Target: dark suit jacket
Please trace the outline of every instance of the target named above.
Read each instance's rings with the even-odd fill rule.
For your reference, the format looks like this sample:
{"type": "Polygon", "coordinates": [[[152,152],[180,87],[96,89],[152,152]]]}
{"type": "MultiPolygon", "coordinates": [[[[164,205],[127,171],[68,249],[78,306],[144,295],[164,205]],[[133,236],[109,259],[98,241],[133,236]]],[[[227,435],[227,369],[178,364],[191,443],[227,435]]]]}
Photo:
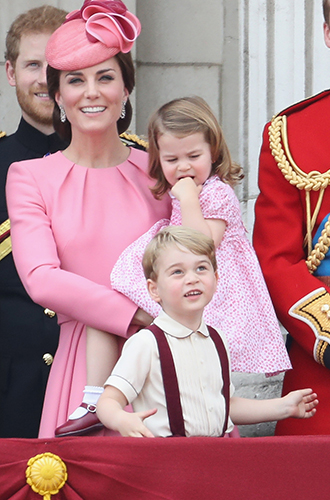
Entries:
{"type": "MultiPolygon", "coordinates": [[[[24,290],[16,271],[11,253],[0,261],[0,438],[7,437],[15,437],[30,438],[37,437],[45,390],[50,368],[42,357],[46,354],[54,355],[57,347],[59,328],[55,317],[50,317],[46,315],[43,308],[32,301],[24,290]]],[[[64,149],[65,145],[56,134],[46,136],[25,122],[22,118],[17,131],[13,134],[0,139],[0,225],[8,218],[5,196],[5,185],[8,168],[12,162],[39,157],[64,149]]]]}

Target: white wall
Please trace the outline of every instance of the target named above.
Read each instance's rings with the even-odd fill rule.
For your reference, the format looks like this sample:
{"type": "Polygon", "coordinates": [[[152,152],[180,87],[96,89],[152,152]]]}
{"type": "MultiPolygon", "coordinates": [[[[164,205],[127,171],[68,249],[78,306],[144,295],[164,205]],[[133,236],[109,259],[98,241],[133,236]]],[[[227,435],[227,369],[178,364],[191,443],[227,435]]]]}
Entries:
{"type": "Polygon", "coordinates": [[[246,174],[241,195],[248,229],[251,233],[254,217],[254,202],[258,193],[257,180],[258,156],[261,143],[261,136],[264,125],[273,115],[291,104],[330,87],[330,52],[325,46],[323,39],[323,25],[322,0],[243,0],[239,0],[240,34],[240,64],[237,68],[241,85],[239,111],[240,134],[239,145],[239,159],[244,167],[246,174]]]}

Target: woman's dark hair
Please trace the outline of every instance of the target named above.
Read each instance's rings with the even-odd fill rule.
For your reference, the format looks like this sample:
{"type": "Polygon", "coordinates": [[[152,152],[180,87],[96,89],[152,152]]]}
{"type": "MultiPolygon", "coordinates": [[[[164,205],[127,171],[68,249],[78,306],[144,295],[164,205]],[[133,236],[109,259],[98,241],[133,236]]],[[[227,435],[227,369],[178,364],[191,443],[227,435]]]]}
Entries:
{"type": "MultiPolygon", "coordinates": [[[[55,100],[55,95],[59,89],[60,71],[48,65],[47,70],[47,80],[49,96],[53,99],[54,103],[53,120],[53,125],[55,130],[62,139],[68,142],[71,142],[71,124],[67,119],[63,124],[60,119],[60,112],[59,107],[55,100]]],[[[131,55],[131,53],[123,53],[119,52],[115,57],[120,67],[125,87],[130,95],[133,90],[135,85],[135,71],[131,55]]],[[[132,106],[128,97],[126,104],[126,111],[125,118],[117,120],[117,124],[118,134],[125,132],[129,127],[132,117],[132,106]]]]}

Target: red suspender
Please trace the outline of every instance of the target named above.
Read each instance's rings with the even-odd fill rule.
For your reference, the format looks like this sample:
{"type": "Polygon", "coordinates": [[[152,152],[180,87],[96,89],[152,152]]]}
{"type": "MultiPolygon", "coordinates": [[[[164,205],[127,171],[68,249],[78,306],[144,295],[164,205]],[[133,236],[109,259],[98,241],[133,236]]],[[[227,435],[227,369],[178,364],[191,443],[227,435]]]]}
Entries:
{"type": "Polygon", "coordinates": [[[223,437],[227,428],[228,424],[230,404],[230,378],[229,361],[227,352],[225,346],[221,337],[216,330],[212,326],[208,326],[209,333],[216,347],[220,360],[222,372],[223,383],[222,394],[225,400],[226,409],[224,422],[222,436],[223,437]]]}
{"type": "MultiPolygon", "coordinates": [[[[147,327],[155,336],[158,345],[165,395],[170,426],[171,431],[173,436],[185,436],[185,432],[183,416],[179,390],[175,367],[172,354],[164,332],[154,324],[147,327]]],[[[208,326],[208,330],[217,350],[220,360],[222,372],[223,384],[222,393],[225,399],[226,409],[222,437],[224,434],[228,425],[230,394],[230,385],[229,362],[227,352],[220,336],[214,328],[208,326]]]]}
{"type": "Polygon", "coordinates": [[[166,400],[168,416],[171,430],[173,436],[185,436],[185,430],[178,383],[173,358],[170,348],[164,333],[159,327],[152,323],[148,328],[154,334],[158,344],[162,375],[166,400]]]}

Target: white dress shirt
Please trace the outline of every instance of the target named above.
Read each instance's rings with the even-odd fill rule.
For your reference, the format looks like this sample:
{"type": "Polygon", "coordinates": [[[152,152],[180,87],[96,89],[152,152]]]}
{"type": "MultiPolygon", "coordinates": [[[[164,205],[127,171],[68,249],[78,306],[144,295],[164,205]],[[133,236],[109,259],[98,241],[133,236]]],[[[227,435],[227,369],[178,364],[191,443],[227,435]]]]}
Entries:
{"type": "MultiPolygon", "coordinates": [[[[225,417],[225,401],[222,395],[223,380],[219,356],[203,319],[198,331],[192,331],[171,318],[164,311],[153,321],[160,329],[164,331],[172,353],[177,375],[186,436],[221,436],[225,417]]],[[[134,411],[142,411],[157,407],[157,413],[144,421],[145,424],[155,436],[165,437],[171,435],[158,350],[157,343],[154,334],[145,328],[136,333],[126,341],[121,356],[105,384],[113,386],[120,390],[125,396],[128,402],[132,404],[134,411]]],[[[223,333],[217,330],[224,343],[229,357],[227,342],[223,333]]],[[[232,422],[229,418],[227,432],[233,429],[232,422]]],[[[234,387],[231,382],[230,389],[230,395],[234,395],[234,387]]]]}

